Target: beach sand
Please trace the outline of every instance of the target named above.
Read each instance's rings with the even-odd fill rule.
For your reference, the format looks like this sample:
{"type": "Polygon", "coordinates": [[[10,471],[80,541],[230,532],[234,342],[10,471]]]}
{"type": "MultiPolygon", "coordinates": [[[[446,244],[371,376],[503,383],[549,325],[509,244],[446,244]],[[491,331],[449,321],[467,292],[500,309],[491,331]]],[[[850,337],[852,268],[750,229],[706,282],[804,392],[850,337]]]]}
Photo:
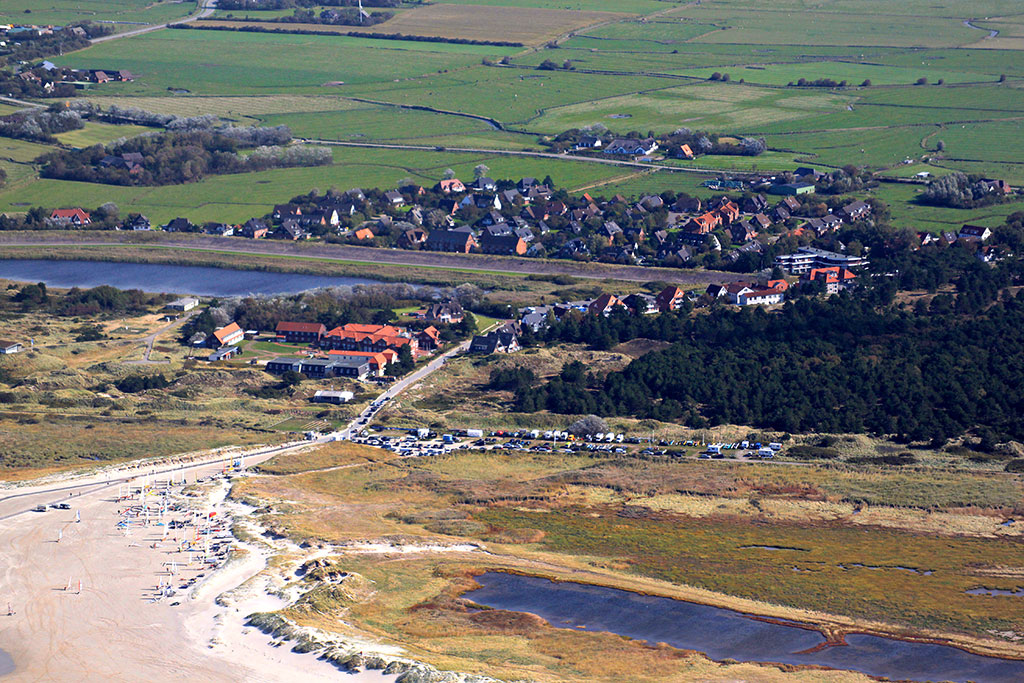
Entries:
{"type": "MultiPolygon", "coordinates": [[[[249,613],[281,608],[283,600],[258,592],[227,607],[216,604],[216,596],[241,584],[265,566],[264,554],[252,550],[216,573],[195,564],[186,567],[189,557],[169,542],[162,542],[163,527],[132,527],[126,537],[117,527],[117,486],[102,490],[84,489],[80,496],[67,497],[67,493],[42,493],[0,501],[0,517],[47,502],[68,501],[73,509],[30,512],[0,521],[0,649],[12,657],[15,670],[1,678],[5,683],[17,681],[308,681],[335,680],[377,683],[396,679],[373,671],[349,675],[312,655],[292,653],[287,644],[274,648],[270,637],[242,624],[249,613]],[[158,583],[173,579],[175,585],[201,574],[194,590],[155,600],[158,583]],[[170,561],[177,563],[175,576],[169,576],[170,561]],[[17,613],[7,616],[8,602],[17,613]],[[81,512],[81,523],[75,523],[76,510],[81,512]]],[[[221,471],[222,464],[191,468],[189,481],[221,471]]],[[[222,498],[227,486],[211,487],[215,498],[222,498]]],[[[251,458],[247,464],[255,464],[269,456],[251,458]]],[[[92,479],[102,484],[103,474],[92,479]]]]}

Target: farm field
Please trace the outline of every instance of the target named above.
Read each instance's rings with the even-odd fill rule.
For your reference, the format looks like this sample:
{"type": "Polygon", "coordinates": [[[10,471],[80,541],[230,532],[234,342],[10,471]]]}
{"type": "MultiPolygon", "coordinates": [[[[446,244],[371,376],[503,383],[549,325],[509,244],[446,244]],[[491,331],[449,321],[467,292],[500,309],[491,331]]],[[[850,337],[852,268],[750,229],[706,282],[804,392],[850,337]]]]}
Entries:
{"type": "Polygon", "coordinates": [[[529,124],[531,128],[547,133],[557,133],[571,128],[602,123],[612,130],[653,130],[657,132],[669,132],[681,126],[718,131],[735,131],[758,130],[772,123],[797,119],[845,108],[852,99],[844,94],[819,91],[807,92],[792,92],[738,85],[701,83],[692,85],[672,87],[625,96],[620,96],[550,108],[529,124]]]}
{"type": "Polygon", "coordinates": [[[287,125],[298,137],[333,140],[380,140],[413,139],[419,136],[429,137],[443,135],[483,132],[491,129],[486,123],[468,118],[386,106],[361,105],[364,108],[335,112],[271,114],[260,117],[266,125],[287,125]]]}
{"type": "Polygon", "coordinates": [[[61,145],[78,148],[83,148],[98,144],[106,144],[125,137],[133,137],[155,129],[144,126],[132,125],[117,125],[92,122],[87,122],[82,129],[61,133],[56,136],[61,145]]]}
{"type": "Polygon", "coordinates": [[[53,24],[57,25],[86,20],[95,21],[124,22],[114,24],[115,30],[128,30],[130,24],[155,24],[186,16],[196,9],[196,0],[160,0],[153,2],[146,0],[47,0],[43,3],[33,0],[5,0],[0,9],[0,23],[30,23],[44,25],[53,24]]]}
{"type": "Polygon", "coordinates": [[[502,55],[510,49],[481,46],[387,41],[337,36],[281,35],[190,30],[166,30],[100,44],[54,59],[55,63],[76,68],[94,68],[98,65],[129,69],[138,76],[134,82],[120,83],[104,89],[104,93],[123,95],[153,95],[166,92],[168,88],[186,89],[192,94],[215,95],[262,94],[338,94],[339,86],[326,84],[341,82],[348,84],[412,78],[479,63],[480,55],[502,55]],[[274,55],[274,69],[254,70],[251,66],[266,58],[268,51],[274,55]]]}
{"type": "Polygon", "coordinates": [[[623,13],[580,10],[570,11],[566,10],[498,5],[463,5],[431,4],[398,13],[387,21],[362,30],[373,33],[393,33],[477,40],[513,41],[531,45],[555,38],[570,31],[599,23],[614,21],[624,17],[623,13]]]}

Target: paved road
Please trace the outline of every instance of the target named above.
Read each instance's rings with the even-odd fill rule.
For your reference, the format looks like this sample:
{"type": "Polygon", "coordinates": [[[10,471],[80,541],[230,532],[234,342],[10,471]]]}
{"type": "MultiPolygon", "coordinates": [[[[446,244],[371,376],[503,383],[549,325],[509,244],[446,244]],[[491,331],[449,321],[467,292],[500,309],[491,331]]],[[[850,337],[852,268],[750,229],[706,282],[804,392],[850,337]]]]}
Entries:
{"type": "Polygon", "coordinates": [[[214,12],[216,8],[216,0],[207,0],[204,2],[200,0],[196,11],[191,15],[162,24],[146,26],[142,28],[130,30],[125,32],[117,33],[96,38],[91,41],[92,44],[96,44],[114,40],[138,35],[162,29],[172,25],[187,23],[197,19],[211,16],[214,12]]]}
{"type": "MultiPolygon", "coordinates": [[[[107,475],[87,475],[69,482],[47,486],[32,487],[0,497],[0,521],[31,513],[36,505],[63,502],[69,502],[71,498],[78,500],[82,495],[86,496],[120,486],[147,475],[151,477],[172,473],[185,473],[219,466],[237,459],[238,453],[225,457],[216,457],[199,461],[158,468],[148,468],[144,466],[136,470],[127,470],[125,474],[111,478],[107,475]]],[[[311,442],[300,442],[271,447],[246,455],[245,460],[247,466],[257,464],[275,455],[309,446],[311,442]]]]}

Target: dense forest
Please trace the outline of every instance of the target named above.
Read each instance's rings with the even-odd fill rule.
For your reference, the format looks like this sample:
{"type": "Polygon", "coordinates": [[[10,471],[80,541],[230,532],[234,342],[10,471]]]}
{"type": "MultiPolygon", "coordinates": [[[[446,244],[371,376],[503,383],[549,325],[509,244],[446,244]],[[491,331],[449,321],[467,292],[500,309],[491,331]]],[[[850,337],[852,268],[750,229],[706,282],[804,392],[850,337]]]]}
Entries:
{"type": "Polygon", "coordinates": [[[797,432],[868,432],[936,442],[979,429],[1019,439],[1024,436],[1024,293],[1011,296],[1006,288],[1017,274],[1016,267],[991,268],[977,262],[967,265],[955,278],[957,293],[941,293],[910,308],[893,305],[894,278],[880,278],[881,284],[827,299],[800,298],[771,313],[760,308],[733,310],[714,306],[708,315],[666,314],[649,317],[618,313],[608,317],[569,315],[542,334],[545,340],[589,343],[596,348],[610,348],[621,341],[641,337],[673,342],[669,348],[640,357],[622,370],[599,378],[582,366],[567,365],[560,375],[537,387],[527,378],[494,378],[516,391],[516,411],[548,410],[567,414],[624,415],[684,422],[693,427],[730,423],[797,432]]]}

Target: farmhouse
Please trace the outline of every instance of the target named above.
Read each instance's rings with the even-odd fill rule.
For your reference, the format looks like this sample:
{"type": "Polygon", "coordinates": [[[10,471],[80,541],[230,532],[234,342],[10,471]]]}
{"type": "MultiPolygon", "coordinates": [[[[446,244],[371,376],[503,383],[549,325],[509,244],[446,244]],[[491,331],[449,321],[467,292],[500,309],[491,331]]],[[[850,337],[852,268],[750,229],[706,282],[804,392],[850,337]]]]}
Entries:
{"type": "Polygon", "coordinates": [[[617,139],[612,142],[604,149],[604,153],[631,156],[645,156],[652,153],[658,149],[658,145],[655,139],[651,138],[641,140],[631,139],[617,139]]]}

